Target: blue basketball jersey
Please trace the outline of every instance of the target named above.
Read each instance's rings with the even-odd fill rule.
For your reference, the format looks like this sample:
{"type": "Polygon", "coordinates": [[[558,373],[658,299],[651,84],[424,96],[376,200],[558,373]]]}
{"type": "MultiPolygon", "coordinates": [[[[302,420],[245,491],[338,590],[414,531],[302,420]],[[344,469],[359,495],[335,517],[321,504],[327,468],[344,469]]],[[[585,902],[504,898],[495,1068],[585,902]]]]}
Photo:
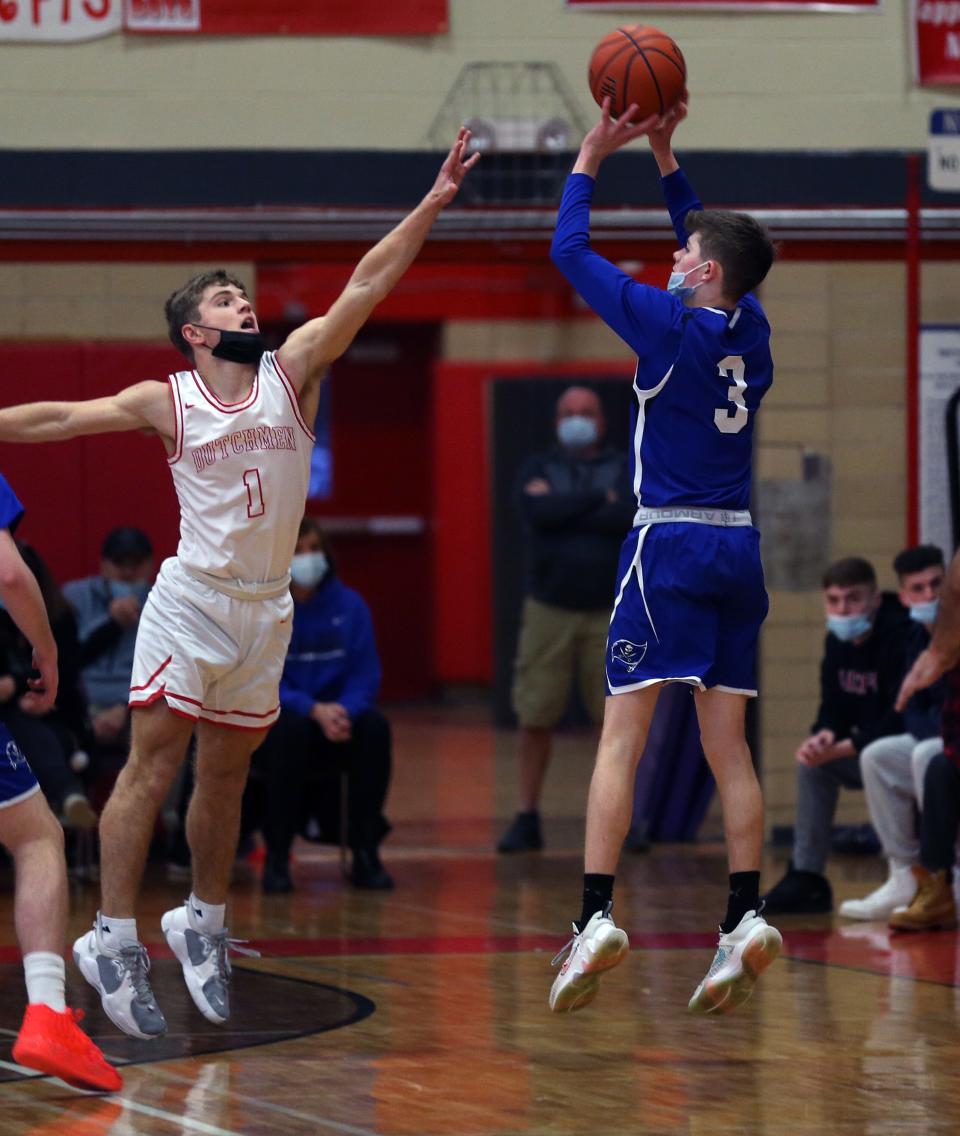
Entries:
{"type": "MultiPolygon", "coordinates": [[[[760,304],[752,294],[745,295],[734,311],[688,306],[664,290],[640,284],[589,248],[589,210],[595,181],[585,174],[572,174],[566,182],[552,249],[553,260],[588,304],[636,352],[638,359],[634,386],[637,402],[634,448],[634,486],[638,503],[646,507],[697,506],[736,510],[749,507],[755,411],[772,382],[773,366],[769,346],[770,327],[760,304]]],[[[681,170],[661,180],[667,205],[681,246],[688,240],[683,221],[689,211],[702,208],[681,170]]]]}
{"type": "Polygon", "coordinates": [[[0,529],[6,528],[13,532],[24,513],[23,507],[6,479],[0,473],[0,529]]]}

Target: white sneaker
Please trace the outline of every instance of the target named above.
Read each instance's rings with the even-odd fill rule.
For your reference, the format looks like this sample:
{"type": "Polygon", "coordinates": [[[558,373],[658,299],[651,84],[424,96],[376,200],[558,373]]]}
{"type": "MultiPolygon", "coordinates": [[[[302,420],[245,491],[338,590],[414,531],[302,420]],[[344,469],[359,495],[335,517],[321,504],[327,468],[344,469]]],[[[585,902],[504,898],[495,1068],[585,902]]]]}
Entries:
{"type": "Polygon", "coordinates": [[[598,992],[600,974],[615,967],[627,954],[629,947],[628,937],[622,929],[617,928],[609,914],[609,905],[606,910],[593,915],[581,933],[573,925],[574,937],[554,958],[552,965],[557,965],[566,953],[566,958],[552,986],[549,1001],[550,1009],[559,1013],[576,1011],[590,1003],[598,992]]]}
{"type": "Polygon", "coordinates": [[[867,921],[886,921],[897,908],[909,906],[916,894],[917,882],[909,866],[903,867],[891,867],[889,877],[882,885],[863,898],[846,900],[839,906],[838,914],[846,918],[867,921]]]}
{"type": "Polygon", "coordinates": [[[259,958],[259,952],[243,948],[238,941],[229,939],[227,928],[210,934],[196,928],[188,902],[164,914],[161,920],[161,928],[171,949],[180,963],[189,993],[200,1012],[210,1021],[222,1025],[230,1015],[229,990],[231,967],[227,952],[231,949],[243,954],[259,958]]]}
{"type": "Polygon", "coordinates": [[[145,947],[137,941],[124,941],[116,951],[106,948],[101,940],[102,919],[98,913],[93,929],[76,940],[73,949],[73,960],[88,983],[100,994],[103,1009],[112,1022],[126,1034],[144,1040],[150,1040],[163,1036],[167,1028],[166,1020],[155,999],[147,977],[150,967],[150,960],[145,947]]]}
{"type": "Polygon", "coordinates": [[[751,996],[757,977],[778,957],[782,944],[782,936],[754,911],[748,911],[735,929],[727,934],[721,932],[717,951],[707,975],[697,988],[689,1002],[688,1009],[695,1013],[727,1013],[743,1003],[751,996]]]}

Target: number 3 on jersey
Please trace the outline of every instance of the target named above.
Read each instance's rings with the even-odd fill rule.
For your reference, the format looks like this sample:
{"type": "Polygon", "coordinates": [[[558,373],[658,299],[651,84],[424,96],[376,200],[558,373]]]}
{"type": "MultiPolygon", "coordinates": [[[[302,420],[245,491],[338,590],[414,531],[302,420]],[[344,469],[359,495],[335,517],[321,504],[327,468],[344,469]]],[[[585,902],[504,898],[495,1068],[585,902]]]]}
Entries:
{"type": "Polygon", "coordinates": [[[748,411],[743,397],[747,386],[743,358],[739,356],[727,356],[718,363],[718,373],[732,384],[727,396],[734,409],[726,408],[715,409],[714,421],[719,431],[728,434],[738,433],[746,426],[748,419],[748,411]]]}
{"type": "Polygon", "coordinates": [[[245,471],[243,475],[243,482],[246,489],[248,498],[247,507],[247,514],[251,519],[265,514],[265,507],[259,470],[254,468],[245,471]]]}

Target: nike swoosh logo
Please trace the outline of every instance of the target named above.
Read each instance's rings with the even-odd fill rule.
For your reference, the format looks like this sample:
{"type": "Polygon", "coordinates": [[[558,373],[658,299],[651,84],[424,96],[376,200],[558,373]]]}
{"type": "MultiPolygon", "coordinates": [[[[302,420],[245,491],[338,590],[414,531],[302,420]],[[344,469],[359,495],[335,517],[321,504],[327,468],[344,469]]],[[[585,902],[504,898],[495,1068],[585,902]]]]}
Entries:
{"type": "Polygon", "coordinates": [[[195,404],[185,403],[184,406],[185,409],[193,409],[195,404]]]}

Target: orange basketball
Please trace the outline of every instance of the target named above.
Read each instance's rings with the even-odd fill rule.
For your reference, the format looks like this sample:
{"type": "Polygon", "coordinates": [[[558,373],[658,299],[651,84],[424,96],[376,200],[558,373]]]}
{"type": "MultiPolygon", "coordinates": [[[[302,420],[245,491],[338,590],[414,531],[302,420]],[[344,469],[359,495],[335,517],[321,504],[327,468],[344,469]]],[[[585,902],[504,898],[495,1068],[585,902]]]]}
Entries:
{"type": "Polygon", "coordinates": [[[591,94],[599,106],[608,95],[611,100],[611,114],[616,118],[623,114],[631,102],[638,105],[635,121],[639,121],[654,114],[662,115],[679,101],[686,86],[686,65],[679,47],[669,36],[653,27],[634,25],[616,29],[603,38],[592,53],[588,75],[591,94]]]}

